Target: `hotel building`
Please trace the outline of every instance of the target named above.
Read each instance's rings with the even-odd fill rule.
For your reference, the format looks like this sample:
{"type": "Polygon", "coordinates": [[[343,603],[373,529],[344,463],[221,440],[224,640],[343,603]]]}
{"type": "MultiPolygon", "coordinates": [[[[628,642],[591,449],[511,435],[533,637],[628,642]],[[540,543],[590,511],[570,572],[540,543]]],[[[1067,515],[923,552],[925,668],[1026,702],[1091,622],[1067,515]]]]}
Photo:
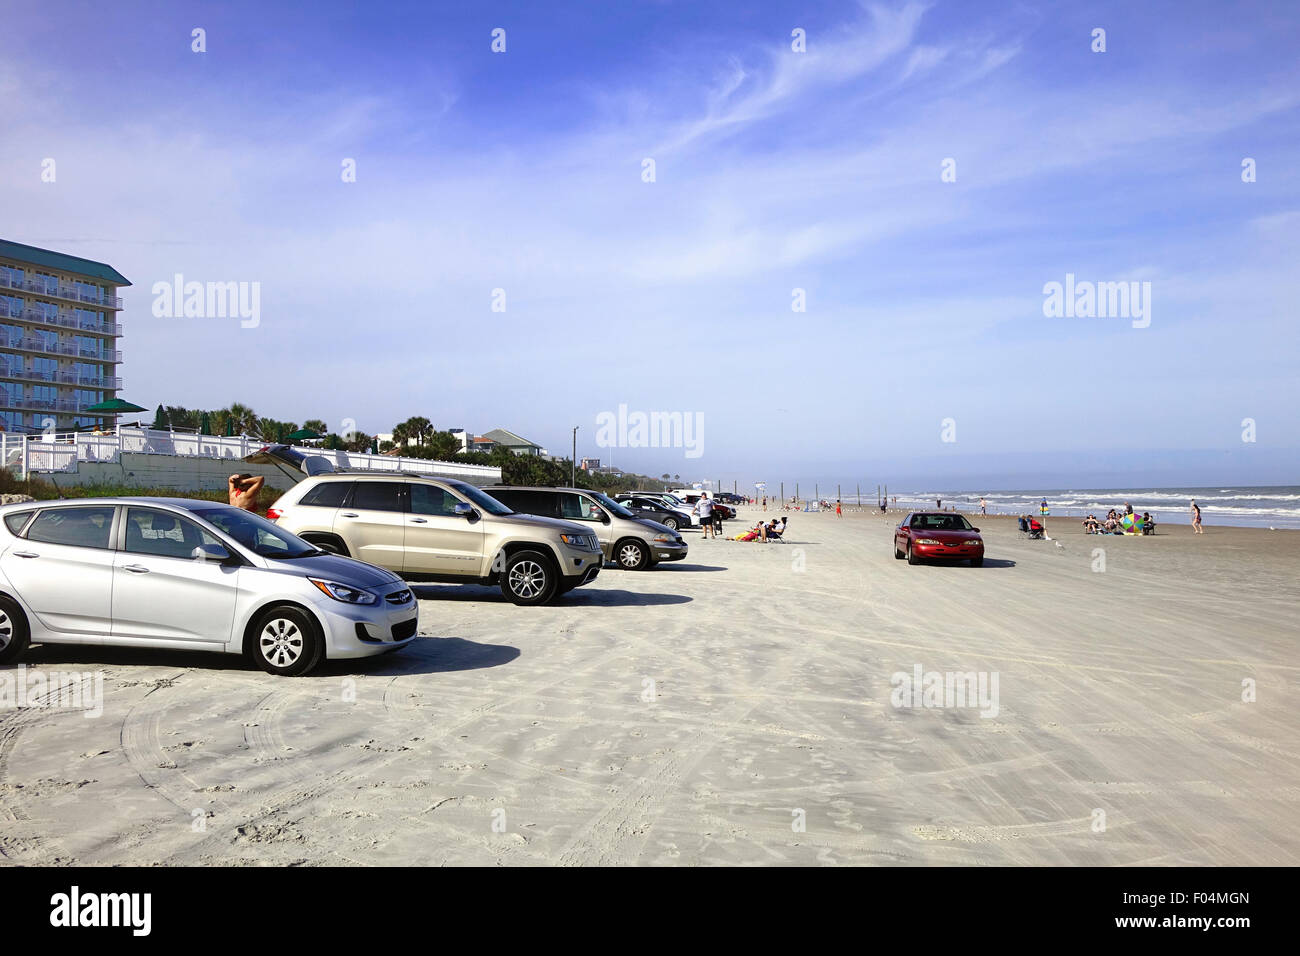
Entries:
{"type": "Polygon", "coordinates": [[[0,239],[0,427],[11,432],[40,432],[52,421],[58,430],[112,423],[112,417],[85,413],[87,407],[116,396],[122,382],[116,373],[122,360],[119,288],[132,283],[107,264],[0,239]]]}

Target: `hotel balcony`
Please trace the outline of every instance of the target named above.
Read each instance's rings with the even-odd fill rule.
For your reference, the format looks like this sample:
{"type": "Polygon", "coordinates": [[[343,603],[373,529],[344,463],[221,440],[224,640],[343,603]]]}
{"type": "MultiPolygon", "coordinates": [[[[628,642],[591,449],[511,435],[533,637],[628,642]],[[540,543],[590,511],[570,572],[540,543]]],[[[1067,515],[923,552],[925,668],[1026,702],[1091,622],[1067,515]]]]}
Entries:
{"type": "Polygon", "coordinates": [[[54,317],[35,309],[13,307],[7,302],[0,302],[0,318],[9,318],[21,321],[40,324],[52,328],[75,330],[95,334],[117,336],[123,333],[121,322],[99,321],[92,321],[80,318],[70,311],[59,311],[54,317]]]}
{"type": "Polygon", "coordinates": [[[0,379],[37,382],[71,387],[113,391],[122,389],[122,378],[113,376],[88,376],[66,371],[48,371],[32,369],[12,369],[0,363],[0,379]]]}
{"type": "Polygon", "coordinates": [[[49,343],[37,338],[20,338],[16,336],[7,338],[0,336],[0,349],[79,359],[110,364],[117,364],[123,361],[122,350],[105,349],[97,350],[89,349],[70,342],[49,343]]]}
{"type": "Polygon", "coordinates": [[[75,286],[62,284],[52,287],[44,282],[33,279],[15,280],[6,275],[0,275],[0,289],[9,289],[37,295],[48,298],[58,299],[115,311],[122,309],[122,301],[120,297],[103,293],[97,296],[78,291],[75,286]]]}

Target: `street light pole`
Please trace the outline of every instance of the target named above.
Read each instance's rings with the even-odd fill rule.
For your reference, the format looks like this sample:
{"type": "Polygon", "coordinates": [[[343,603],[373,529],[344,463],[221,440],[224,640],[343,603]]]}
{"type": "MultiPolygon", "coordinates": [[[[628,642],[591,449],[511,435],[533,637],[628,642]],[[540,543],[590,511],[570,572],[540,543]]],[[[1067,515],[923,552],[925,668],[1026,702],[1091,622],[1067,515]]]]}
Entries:
{"type": "Polygon", "coordinates": [[[579,426],[574,426],[573,431],[573,448],[571,462],[571,483],[570,487],[576,487],[576,436],[579,426]]]}

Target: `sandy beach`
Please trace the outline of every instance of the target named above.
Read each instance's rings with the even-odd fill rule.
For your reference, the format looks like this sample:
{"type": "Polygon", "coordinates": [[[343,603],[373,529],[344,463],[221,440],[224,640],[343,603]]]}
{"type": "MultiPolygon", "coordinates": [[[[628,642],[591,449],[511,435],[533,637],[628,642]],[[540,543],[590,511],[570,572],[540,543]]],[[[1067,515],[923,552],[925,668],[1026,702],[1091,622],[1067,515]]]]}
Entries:
{"type": "Polygon", "coordinates": [[[1200,538],[1180,526],[1153,537],[1084,537],[1076,520],[1048,519],[1049,541],[1020,540],[1010,519],[976,518],[988,542],[986,566],[910,565],[891,556],[895,514],[793,514],[786,545],[707,541],[691,532],[689,559],[642,574],[611,569],[550,608],[518,609],[487,588],[421,586],[420,641],[397,656],[328,664],[306,679],[274,678],[230,657],[85,647],[34,647],[27,668],[104,672],[103,716],[91,720],[75,709],[29,708],[0,710],[0,860],[8,864],[437,864],[1300,865],[1300,723],[1297,719],[1299,533],[1210,526],[1200,538]],[[996,717],[971,707],[894,707],[892,675],[919,670],[996,675],[996,717]],[[1254,701],[1243,701],[1243,681],[1253,681],[1254,701]]]}

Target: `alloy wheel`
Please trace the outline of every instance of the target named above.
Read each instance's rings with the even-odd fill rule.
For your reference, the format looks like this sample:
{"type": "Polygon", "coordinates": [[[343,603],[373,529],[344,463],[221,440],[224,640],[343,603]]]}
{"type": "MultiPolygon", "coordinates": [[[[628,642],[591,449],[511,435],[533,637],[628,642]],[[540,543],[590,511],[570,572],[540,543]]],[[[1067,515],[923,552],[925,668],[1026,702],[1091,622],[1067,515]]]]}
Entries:
{"type": "Polygon", "coordinates": [[[536,562],[528,560],[519,562],[512,567],[509,573],[509,585],[512,592],[521,598],[531,598],[540,594],[546,582],[545,570],[536,562]]]}

